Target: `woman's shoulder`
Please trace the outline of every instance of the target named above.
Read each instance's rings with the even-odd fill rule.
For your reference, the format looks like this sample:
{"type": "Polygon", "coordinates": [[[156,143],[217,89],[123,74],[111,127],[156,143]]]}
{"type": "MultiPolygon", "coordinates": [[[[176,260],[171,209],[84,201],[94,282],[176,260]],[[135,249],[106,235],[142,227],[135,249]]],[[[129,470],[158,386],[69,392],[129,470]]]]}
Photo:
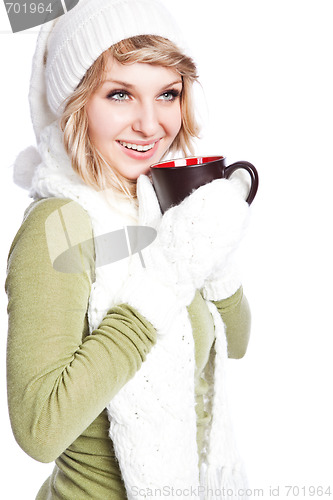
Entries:
{"type": "Polygon", "coordinates": [[[90,217],[80,204],[69,199],[55,198],[46,198],[35,201],[26,209],[22,223],[15,237],[8,255],[12,255],[13,249],[19,249],[34,248],[40,250],[45,247],[53,254],[49,257],[55,258],[54,252],[58,253],[65,250],[70,246],[74,246],[85,241],[93,241],[92,236],[92,227],[90,217]]]}
{"type": "Polygon", "coordinates": [[[52,198],[42,198],[31,203],[24,213],[23,223],[34,224],[40,222],[44,222],[51,216],[55,217],[56,215],[66,220],[90,226],[91,228],[91,223],[89,215],[78,202],[76,202],[70,199],[64,198],[50,197],[52,198]]]}
{"type": "Polygon", "coordinates": [[[58,235],[63,232],[65,236],[71,234],[73,239],[81,241],[92,237],[92,228],[90,216],[79,203],[66,198],[57,198],[45,198],[32,202],[25,212],[22,224],[18,233],[28,230],[37,233],[58,235]]]}

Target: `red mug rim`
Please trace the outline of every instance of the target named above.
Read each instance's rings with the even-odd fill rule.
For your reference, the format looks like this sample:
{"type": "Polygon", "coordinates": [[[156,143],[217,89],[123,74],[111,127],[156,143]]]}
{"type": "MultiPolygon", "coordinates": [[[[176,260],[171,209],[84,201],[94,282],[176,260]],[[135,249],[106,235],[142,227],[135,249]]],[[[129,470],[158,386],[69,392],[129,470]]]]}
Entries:
{"type": "Polygon", "coordinates": [[[203,165],[207,163],[218,161],[225,159],[225,157],[218,155],[213,155],[211,156],[195,156],[164,161],[151,165],[150,169],[151,168],[164,168],[177,169],[183,167],[194,167],[203,165]],[[177,161],[181,164],[176,165],[177,161]],[[196,160],[196,162],[193,161],[196,160]]]}

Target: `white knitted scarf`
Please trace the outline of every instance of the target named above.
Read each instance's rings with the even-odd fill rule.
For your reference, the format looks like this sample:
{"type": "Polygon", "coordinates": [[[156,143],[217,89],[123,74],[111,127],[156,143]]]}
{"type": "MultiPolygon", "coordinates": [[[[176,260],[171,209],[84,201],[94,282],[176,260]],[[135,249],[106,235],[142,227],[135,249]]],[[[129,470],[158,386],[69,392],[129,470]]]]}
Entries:
{"type": "MultiPolygon", "coordinates": [[[[157,342],[136,374],[117,394],[107,406],[110,423],[110,434],[125,485],[128,499],[176,497],[182,499],[194,498],[209,499],[245,499],[246,482],[241,461],[236,449],[226,404],[225,367],[227,356],[227,347],[223,322],[215,306],[211,302],[206,301],[215,323],[215,341],[205,375],[210,387],[210,392],[206,399],[206,409],[213,416],[206,430],[205,445],[200,458],[197,450],[194,375],[195,367],[194,342],[190,320],[186,308],[174,316],[172,328],[167,331],[157,331],[157,342]]],[[[42,130],[38,151],[30,149],[25,155],[18,158],[15,175],[18,180],[20,165],[31,164],[32,171],[24,173],[25,181],[19,180],[21,185],[29,186],[31,196],[35,198],[46,197],[68,198],[79,203],[88,213],[91,219],[94,237],[131,225],[142,224],[134,205],[110,191],[100,193],[85,185],[71,167],[69,159],[63,147],[61,132],[56,122],[42,130]],[[36,167],[36,158],[41,162],[36,167]]],[[[129,266],[139,255],[134,255],[126,259],[96,268],[96,279],[91,290],[88,314],[91,331],[97,327],[109,309],[117,303],[117,294],[128,276],[129,266]]],[[[158,296],[155,303],[158,309],[158,296]]]]}

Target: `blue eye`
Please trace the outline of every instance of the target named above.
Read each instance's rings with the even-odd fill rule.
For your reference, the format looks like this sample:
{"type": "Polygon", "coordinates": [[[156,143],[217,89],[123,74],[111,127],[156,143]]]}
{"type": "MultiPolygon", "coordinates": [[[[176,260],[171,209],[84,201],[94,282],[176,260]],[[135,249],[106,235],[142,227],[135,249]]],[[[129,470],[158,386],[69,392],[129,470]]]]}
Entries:
{"type": "Polygon", "coordinates": [[[164,92],[158,97],[158,100],[170,101],[174,101],[178,96],[179,98],[180,92],[177,90],[172,90],[164,92]]]}
{"type": "Polygon", "coordinates": [[[115,91],[107,95],[107,98],[118,102],[125,101],[129,99],[129,96],[127,92],[123,91],[115,91]]]}

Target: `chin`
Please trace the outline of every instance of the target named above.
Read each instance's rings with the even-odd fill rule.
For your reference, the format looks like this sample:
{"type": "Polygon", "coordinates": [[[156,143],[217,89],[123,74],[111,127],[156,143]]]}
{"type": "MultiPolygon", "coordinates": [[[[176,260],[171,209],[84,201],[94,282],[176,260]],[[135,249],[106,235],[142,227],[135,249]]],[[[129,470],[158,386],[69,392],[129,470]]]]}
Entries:
{"type": "Polygon", "coordinates": [[[140,176],[141,175],[148,175],[150,172],[150,166],[147,167],[147,168],[139,170],[140,171],[134,171],[127,172],[122,174],[125,178],[132,181],[136,181],[140,176]]]}

